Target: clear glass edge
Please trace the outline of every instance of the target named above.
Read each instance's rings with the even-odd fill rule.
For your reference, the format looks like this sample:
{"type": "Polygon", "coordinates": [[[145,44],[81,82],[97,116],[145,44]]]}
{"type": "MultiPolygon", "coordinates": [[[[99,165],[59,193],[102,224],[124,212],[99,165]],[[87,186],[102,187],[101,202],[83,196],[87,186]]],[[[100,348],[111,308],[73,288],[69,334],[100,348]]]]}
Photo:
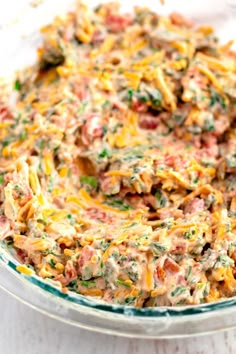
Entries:
{"type": "Polygon", "coordinates": [[[108,305],[78,294],[69,293],[65,294],[53,285],[46,282],[37,276],[25,275],[18,272],[16,268],[19,263],[10,256],[0,247],[0,286],[19,300],[33,308],[55,319],[80,327],[98,332],[129,337],[148,338],[166,338],[187,337],[197,335],[205,335],[212,332],[221,331],[236,327],[236,317],[231,315],[236,311],[236,297],[219,302],[192,307],[181,307],[173,308],[167,307],[138,309],[133,307],[127,307],[120,305],[108,305]],[[1,267],[5,272],[5,278],[8,277],[8,284],[3,282],[3,273],[1,267]]]}
{"type": "Polygon", "coordinates": [[[67,301],[84,306],[110,312],[132,316],[149,317],[164,317],[169,316],[174,317],[194,315],[205,313],[217,310],[223,310],[232,307],[236,305],[236,296],[215,302],[192,306],[164,307],[158,307],[138,308],[129,306],[117,305],[112,305],[93,300],[88,297],[70,292],[64,293],[57,287],[44,280],[36,275],[25,275],[17,270],[17,266],[20,265],[13,257],[8,258],[6,253],[0,249],[0,262],[5,266],[9,268],[29,282],[39,287],[45,291],[67,301]]]}

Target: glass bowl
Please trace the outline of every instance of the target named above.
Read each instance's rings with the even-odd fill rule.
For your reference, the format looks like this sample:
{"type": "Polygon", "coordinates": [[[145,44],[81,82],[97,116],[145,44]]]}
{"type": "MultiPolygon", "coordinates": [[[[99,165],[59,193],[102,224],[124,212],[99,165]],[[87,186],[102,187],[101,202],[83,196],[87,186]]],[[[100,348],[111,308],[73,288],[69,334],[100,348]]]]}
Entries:
{"type": "MultiPolygon", "coordinates": [[[[214,331],[220,331],[236,327],[236,297],[231,298],[213,303],[193,306],[145,308],[140,309],[118,305],[109,305],[104,302],[70,292],[64,293],[49,280],[43,280],[35,275],[25,275],[18,272],[17,268],[19,264],[10,253],[5,245],[0,243],[0,287],[24,303],[49,316],[72,325],[104,333],[128,337],[149,338],[161,338],[184,337],[196,335],[204,335],[214,331]]],[[[20,8],[14,13],[10,11],[10,17],[0,15],[0,42],[2,48],[0,62],[0,77],[4,77],[5,81],[11,80],[15,70],[32,63],[36,57],[36,48],[40,42],[40,38],[38,30],[42,25],[50,21],[55,15],[59,14],[73,6],[74,1],[68,0],[57,0],[57,9],[53,0],[41,1],[37,7],[31,7],[33,1],[23,0],[20,8]]],[[[165,13],[175,10],[182,12],[196,21],[217,26],[217,33],[223,41],[227,41],[232,33],[234,18],[227,15],[227,4],[223,1],[217,0],[216,13],[212,12],[212,5],[216,1],[208,0],[208,6],[202,6],[203,1],[179,0],[177,9],[173,5],[175,1],[167,0],[167,4],[164,8],[159,4],[153,5],[151,1],[131,1],[124,6],[125,1],[121,2],[124,8],[130,8],[134,5],[144,5],[154,8],[159,12],[165,13]]],[[[87,1],[91,6],[95,6],[100,1],[87,1]]],[[[233,0],[228,3],[232,7],[233,0]]],[[[7,11],[9,5],[2,10],[7,11]]]]}
{"type": "Polygon", "coordinates": [[[119,305],[108,305],[101,301],[96,301],[91,298],[69,292],[65,293],[61,292],[52,282],[43,280],[35,275],[25,275],[18,272],[16,268],[19,263],[13,258],[5,247],[1,245],[0,250],[0,287],[19,300],[33,308],[49,316],[72,325],[99,332],[116,335],[129,337],[148,338],[161,338],[184,337],[196,335],[204,335],[216,331],[221,331],[232,328],[236,326],[236,297],[213,303],[196,306],[143,308],[139,309],[132,307],[127,307],[119,305]]]}

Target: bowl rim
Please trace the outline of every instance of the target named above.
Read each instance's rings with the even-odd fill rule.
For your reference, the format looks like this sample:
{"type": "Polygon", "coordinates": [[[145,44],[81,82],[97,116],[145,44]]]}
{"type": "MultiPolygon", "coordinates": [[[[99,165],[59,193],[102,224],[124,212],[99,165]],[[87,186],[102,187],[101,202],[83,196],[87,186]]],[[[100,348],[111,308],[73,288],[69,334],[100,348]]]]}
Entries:
{"type": "Polygon", "coordinates": [[[68,301],[68,303],[80,305],[86,308],[94,309],[110,313],[136,317],[157,318],[169,317],[176,318],[186,316],[191,316],[210,313],[220,310],[229,310],[236,305],[236,296],[209,303],[204,303],[199,305],[177,306],[165,306],[155,307],[137,308],[133,306],[114,304],[109,304],[97,299],[70,291],[66,292],[61,291],[59,287],[53,284],[53,280],[44,280],[35,274],[29,275],[24,274],[17,270],[17,267],[22,264],[12,257],[5,248],[0,246],[0,264],[13,273],[17,277],[25,281],[28,285],[33,284],[45,292],[59,299],[68,301]]]}

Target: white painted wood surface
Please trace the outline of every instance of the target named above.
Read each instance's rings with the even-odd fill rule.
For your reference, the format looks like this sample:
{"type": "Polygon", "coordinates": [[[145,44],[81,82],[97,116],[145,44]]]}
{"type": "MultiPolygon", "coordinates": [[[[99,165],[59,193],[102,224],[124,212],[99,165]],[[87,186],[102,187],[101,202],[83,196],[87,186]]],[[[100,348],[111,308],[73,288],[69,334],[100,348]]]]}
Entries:
{"type": "Polygon", "coordinates": [[[147,340],[127,339],[113,336],[109,336],[83,330],[58,322],[39,313],[22,304],[0,290],[0,305],[1,309],[0,334],[0,354],[236,354],[236,331],[223,332],[205,336],[186,339],[160,340],[147,340]]]}

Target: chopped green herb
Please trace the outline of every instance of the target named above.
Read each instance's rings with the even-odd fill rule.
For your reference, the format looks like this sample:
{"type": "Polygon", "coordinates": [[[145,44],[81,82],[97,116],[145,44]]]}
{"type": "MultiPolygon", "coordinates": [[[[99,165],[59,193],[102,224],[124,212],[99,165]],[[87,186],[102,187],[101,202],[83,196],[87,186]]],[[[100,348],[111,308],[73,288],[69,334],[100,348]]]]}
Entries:
{"type": "Polygon", "coordinates": [[[189,278],[192,272],[192,266],[188,266],[187,274],[187,278],[189,278]]]}
{"type": "Polygon", "coordinates": [[[213,116],[210,116],[206,118],[204,122],[204,129],[209,132],[214,131],[215,131],[215,124],[213,116]]]}
{"type": "Polygon", "coordinates": [[[47,188],[48,186],[48,192],[51,193],[52,193],[54,184],[54,182],[53,184],[54,180],[53,176],[50,176],[49,178],[47,188]]]}
{"type": "Polygon", "coordinates": [[[92,187],[93,188],[97,188],[97,179],[93,176],[81,176],[80,178],[80,182],[84,184],[86,184],[92,187]]]}
{"type": "Polygon", "coordinates": [[[106,100],[102,105],[103,110],[104,109],[111,106],[111,105],[110,101],[106,100]]]}
{"type": "Polygon", "coordinates": [[[26,140],[26,139],[28,135],[27,131],[26,130],[22,131],[19,135],[19,139],[22,140],[26,140]]]}
{"type": "Polygon", "coordinates": [[[173,118],[177,125],[182,125],[186,118],[184,115],[175,114],[174,113],[173,118]]]}
{"type": "Polygon", "coordinates": [[[110,152],[105,148],[100,152],[102,153],[99,153],[98,157],[101,158],[110,157],[110,152]]]}
{"type": "Polygon", "coordinates": [[[205,289],[204,287],[203,295],[204,297],[208,296],[210,291],[210,287],[209,282],[205,284],[205,289]]]}
{"type": "Polygon", "coordinates": [[[128,101],[130,101],[131,103],[133,96],[134,93],[132,89],[128,89],[127,94],[128,101]]]}
{"type": "Polygon", "coordinates": [[[180,286],[178,287],[173,291],[171,292],[171,296],[174,297],[174,296],[178,296],[188,291],[187,290],[185,287],[180,286]]]}
{"type": "Polygon", "coordinates": [[[87,280],[82,280],[80,283],[80,285],[85,286],[83,287],[91,288],[96,286],[96,282],[95,281],[87,280]]]}
{"type": "Polygon", "coordinates": [[[14,244],[14,242],[12,238],[8,238],[10,239],[6,239],[6,242],[7,246],[10,246],[14,244]]]}
{"type": "Polygon", "coordinates": [[[127,288],[131,288],[131,285],[126,283],[125,282],[121,280],[118,280],[116,281],[117,285],[126,287],[127,288]]]}
{"type": "Polygon", "coordinates": [[[157,205],[156,207],[159,208],[165,208],[163,207],[167,206],[167,199],[164,194],[163,194],[161,190],[157,190],[156,194],[155,194],[157,205]]]}
{"type": "Polygon", "coordinates": [[[0,185],[3,185],[4,183],[4,174],[0,174],[0,185]]]}
{"type": "Polygon", "coordinates": [[[202,290],[204,288],[205,284],[201,282],[197,284],[196,287],[198,290],[202,290]]]}
{"type": "Polygon", "coordinates": [[[127,261],[127,256],[121,256],[120,259],[120,261],[127,261]]]}
{"type": "Polygon", "coordinates": [[[55,268],[56,263],[52,257],[49,262],[50,266],[53,268],[55,268]]]}
{"type": "Polygon", "coordinates": [[[109,199],[104,203],[110,206],[120,210],[122,211],[126,211],[132,209],[132,207],[128,204],[123,201],[124,200],[118,199],[109,199]]]}
{"type": "Polygon", "coordinates": [[[31,122],[30,121],[26,119],[23,119],[22,122],[23,124],[27,124],[31,122]]]}
{"type": "Polygon", "coordinates": [[[210,208],[211,206],[215,204],[216,200],[215,196],[213,195],[215,194],[209,194],[205,199],[205,204],[206,208],[210,208]]]}
{"type": "Polygon", "coordinates": [[[137,97],[140,102],[144,103],[149,101],[149,97],[148,93],[144,91],[145,92],[139,92],[137,93],[137,97]]]}
{"type": "Polygon", "coordinates": [[[192,183],[195,184],[197,184],[199,180],[199,179],[200,178],[196,177],[192,179],[192,183]]]}
{"type": "Polygon", "coordinates": [[[163,228],[167,228],[169,230],[171,228],[173,221],[173,219],[171,219],[163,221],[160,226],[163,228]]]}
{"type": "Polygon", "coordinates": [[[214,268],[226,267],[226,268],[230,266],[231,267],[235,266],[234,265],[234,263],[233,259],[232,259],[226,255],[221,255],[219,256],[218,257],[216,263],[215,262],[214,268]]]}
{"type": "Polygon", "coordinates": [[[167,251],[167,247],[158,242],[152,242],[150,246],[151,247],[153,252],[156,255],[154,256],[158,256],[158,257],[162,255],[167,251]]]}
{"type": "Polygon", "coordinates": [[[156,108],[160,107],[162,102],[162,96],[161,92],[157,89],[151,89],[153,90],[148,90],[149,96],[153,106],[156,108]]]}
{"type": "Polygon", "coordinates": [[[56,255],[52,250],[48,249],[46,250],[42,252],[41,251],[42,255],[46,255],[44,256],[51,254],[52,255],[56,255]]]}
{"type": "Polygon", "coordinates": [[[68,289],[72,291],[77,291],[78,286],[77,281],[78,280],[74,280],[70,282],[67,286],[68,289]]]}
{"type": "Polygon", "coordinates": [[[104,251],[108,248],[109,244],[106,240],[101,240],[100,243],[100,247],[102,250],[103,251],[104,251]]]}
{"type": "Polygon", "coordinates": [[[108,132],[108,128],[105,124],[102,128],[103,135],[107,135],[105,134],[108,132]]]}
{"type": "Polygon", "coordinates": [[[11,140],[8,138],[4,138],[2,141],[2,146],[3,148],[7,146],[11,143],[11,140]]]}
{"type": "Polygon", "coordinates": [[[19,80],[16,80],[14,84],[14,90],[19,91],[21,90],[21,84],[19,80]]]}
{"type": "Polygon", "coordinates": [[[191,239],[192,237],[195,233],[195,229],[190,230],[192,229],[189,230],[184,233],[184,239],[191,239]]]}
{"type": "Polygon", "coordinates": [[[226,161],[227,167],[232,168],[236,168],[236,154],[229,154],[227,155],[226,156],[226,161]]]}
{"type": "Polygon", "coordinates": [[[83,276],[82,274],[82,280],[86,280],[91,278],[92,276],[92,271],[91,267],[87,266],[84,268],[83,276]]]}
{"type": "MultiPolygon", "coordinates": [[[[48,222],[47,223],[47,219],[44,215],[42,218],[37,219],[37,222],[42,224],[46,226],[48,222]]],[[[47,236],[42,236],[44,238],[47,236]]]]}
{"type": "Polygon", "coordinates": [[[31,106],[30,104],[26,106],[26,109],[25,107],[26,112],[30,112],[32,107],[31,106]]]}
{"type": "Polygon", "coordinates": [[[187,143],[185,146],[185,150],[187,150],[191,149],[193,145],[191,143],[187,143]]]}
{"type": "Polygon", "coordinates": [[[126,227],[127,229],[132,227],[138,224],[136,223],[138,222],[133,222],[128,226],[126,227]]]}
{"type": "Polygon", "coordinates": [[[88,102],[82,102],[79,108],[78,109],[78,113],[83,113],[84,112],[86,107],[88,104],[88,102]]]}
{"type": "Polygon", "coordinates": [[[223,97],[217,92],[211,89],[210,108],[211,107],[212,107],[217,104],[221,106],[224,110],[226,107],[226,105],[225,98],[223,97]]]}
{"type": "Polygon", "coordinates": [[[38,146],[40,150],[43,150],[46,145],[46,141],[43,139],[42,139],[37,142],[37,146],[38,146]]]}
{"type": "Polygon", "coordinates": [[[66,217],[66,218],[71,225],[74,225],[76,221],[74,216],[72,214],[68,214],[66,217]]]}
{"type": "Polygon", "coordinates": [[[126,299],[125,297],[124,303],[126,304],[130,304],[134,302],[136,298],[137,297],[127,297],[126,299]]]}

